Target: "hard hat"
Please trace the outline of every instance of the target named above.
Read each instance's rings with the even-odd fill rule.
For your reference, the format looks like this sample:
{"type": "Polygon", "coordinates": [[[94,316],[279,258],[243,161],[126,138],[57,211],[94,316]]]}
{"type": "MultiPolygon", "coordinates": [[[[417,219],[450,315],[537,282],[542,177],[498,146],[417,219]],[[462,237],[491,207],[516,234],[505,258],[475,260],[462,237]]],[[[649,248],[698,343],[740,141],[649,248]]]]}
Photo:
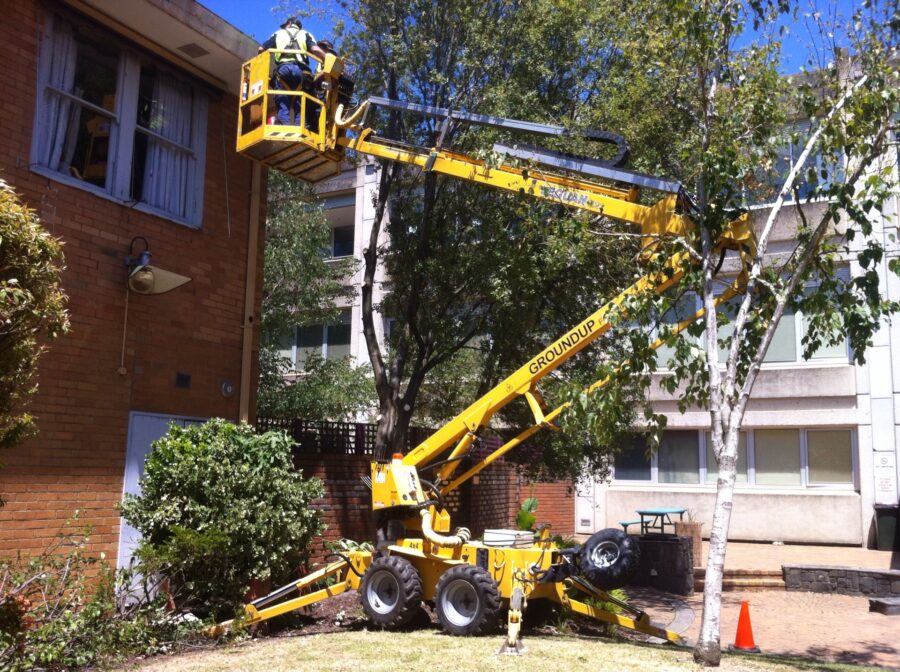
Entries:
{"type": "Polygon", "coordinates": [[[279,26],[283,29],[292,24],[296,25],[298,28],[302,28],[302,24],[297,16],[292,15],[287,17],[285,21],[279,26]]]}

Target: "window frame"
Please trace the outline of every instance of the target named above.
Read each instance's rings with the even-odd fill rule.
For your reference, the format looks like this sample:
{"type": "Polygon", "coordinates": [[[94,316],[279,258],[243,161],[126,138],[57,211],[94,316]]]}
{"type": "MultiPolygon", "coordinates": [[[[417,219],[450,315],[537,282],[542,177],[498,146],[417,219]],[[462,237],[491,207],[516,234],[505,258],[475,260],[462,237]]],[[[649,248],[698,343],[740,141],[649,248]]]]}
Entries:
{"type": "MultiPolygon", "coordinates": [[[[759,210],[771,208],[776,204],[778,193],[774,194],[774,200],[759,202],[751,202],[750,196],[745,190],[743,195],[744,207],[748,210],[759,210]]],[[[812,122],[808,119],[798,119],[787,124],[787,132],[809,132],[812,127],[812,122]]],[[[797,149],[797,157],[803,150],[803,146],[791,144],[781,148],[790,153],[790,162],[788,169],[783,178],[787,177],[794,164],[795,148],[797,149]]],[[[815,163],[817,174],[821,174],[821,152],[813,151],[807,161],[807,170],[810,166],[810,162],[815,163]]],[[[807,198],[801,195],[799,205],[823,203],[831,200],[826,197],[807,198]]],[[[795,205],[794,193],[790,193],[785,199],[784,204],[795,205]]],[[[829,182],[835,177],[828,177],[829,182]]],[[[841,171],[846,167],[842,164],[841,171]]],[[[804,179],[804,173],[799,176],[804,179]]]]}
{"type": "MultiPolygon", "coordinates": [[[[775,370],[788,368],[818,366],[851,365],[852,354],[849,341],[845,336],[844,342],[845,355],[836,357],[818,357],[814,355],[808,359],[804,359],[802,355],[803,348],[802,341],[805,334],[804,325],[805,313],[801,310],[794,310],[789,314],[794,323],[794,337],[795,359],[791,361],[762,361],[762,368],[775,370]]],[[[666,373],[673,371],[668,368],[668,357],[664,360],[657,356],[657,372],[666,373]]],[[[702,347],[703,337],[693,338],[685,330],[675,338],[688,338],[698,347],[702,347]]],[[[849,282],[851,278],[849,266],[840,266],[835,273],[845,275],[844,280],[849,282]]],[[[690,295],[694,300],[694,305],[698,311],[702,306],[701,296],[693,293],[683,295],[683,297],[690,295]]],[[[657,353],[666,352],[674,352],[674,346],[664,345],[657,349],[657,353]]],[[[815,287],[817,283],[813,281],[805,283],[804,290],[815,287]]],[[[719,361],[719,367],[724,368],[727,362],[719,361]]],[[[717,296],[724,292],[724,288],[716,292],[717,296]]],[[[782,321],[789,316],[784,314],[782,321]]]]}
{"type": "Polygon", "coordinates": [[[355,225],[332,225],[330,228],[330,239],[329,260],[341,260],[353,257],[355,253],[356,233],[356,229],[355,225]],[[339,255],[335,253],[335,234],[338,229],[348,229],[352,232],[351,247],[351,251],[347,254],[343,254],[339,255]]]}
{"type": "MultiPolygon", "coordinates": [[[[793,492],[812,491],[836,491],[845,492],[852,490],[859,493],[860,487],[858,444],[858,427],[842,425],[836,426],[802,427],[762,427],[741,429],[746,433],[747,455],[747,483],[736,482],[735,487],[740,490],[759,491],[777,490],[793,492]],[[756,481],[756,431],[769,429],[792,430],[799,432],[799,463],[800,477],[799,484],[759,485],[756,481]],[[839,483],[811,483],[809,476],[809,454],[808,433],[818,431],[844,431],[849,432],[851,460],[851,476],[849,482],[839,483]]],[[[611,484],[615,486],[661,486],[667,488],[715,490],[717,482],[708,480],[707,441],[706,434],[710,429],[671,428],[671,431],[698,432],[699,468],[699,483],[689,483],[665,482],[659,480],[659,460],[658,451],[653,451],[650,456],[650,478],[641,480],[615,478],[615,459],[611,460],[611,484]]]]}
{"type": "MultiPolygon", "coordinates": [[[[147,52],[105,26],[78,14],[60,9],[49,9],[44,12],[44,21],[39,48],[29,169],[40,176],[90,193],[103,199],[195,229],[202,229],[204,207],[209,97],[202,83],[178,70],[171,64],[147,52]],[[141,63],[152,63],[161,75],[178,79],[190,88],[192,99],[191,122],[191,160],[186,191],[185,217],[133,199],[131,193],[131,176],[134,151],[141,63]],[[93,113],[108,117],[114,122],[115,133],[111,131],[107,156],[106,186],[101,187],[43,165],[41,158],[42,141],[46,136],[43,113],[49,96],[63,96],[93,113]],[[119,53],[114,111],[107,110],[49,84],[49,72],[54,35],[58,20],[77,26],[87,26],[102,33],[119,53]]],[[[168,144],[178,144],[154,133],[153,138],[168,144]]]]}
{"type": "Polygon", "coordinates": [[[311,346],[301,347],[299,343],[300,330],[317,328],[320,334],[320,347],[318,353],[324,361],[328,359],[328,351],[329,345],[328,340],[330,327],[341,326],[349,327],[349,340],[346,345],[350,352],[345,356],[353,357],[353,310],[351,306],[341,308],[341,316],[336,324],[318,324],[308,325],[304,327],[296,326],[293,328],[292,351],[291,359],[293,364],[293,370],[298,371],[304,370],[302,364],[298,360],[298,356],[302,350],[314,349],[317,346],[311,346]],[[343,321],[343,315],[347,315],[347,322],[343,321]]]}

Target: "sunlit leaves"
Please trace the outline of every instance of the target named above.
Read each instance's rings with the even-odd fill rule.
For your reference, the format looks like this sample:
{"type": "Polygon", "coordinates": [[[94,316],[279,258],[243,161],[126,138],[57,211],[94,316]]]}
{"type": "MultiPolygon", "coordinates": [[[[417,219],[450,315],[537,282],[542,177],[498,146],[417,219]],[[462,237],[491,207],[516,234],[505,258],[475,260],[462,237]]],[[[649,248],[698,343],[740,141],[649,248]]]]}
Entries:
{"type": "Polygon", "coordinates": [[[137,553],[146,566],[167,575],[189,608],[206,610],[220,617],[231,614],[243,597],[251,579],[285,579],[308,557],[309,544],[324,528],[310,501],[324,493],[319,479],[305,479],[292,465],[292,440],[280,431],[258,435],[250,425],[236,426],[216,418],[204,424],[181,428],[173,424],[166,436],[156,442],[147,459],[139,497],[127,494],[121,508],[123,517],[144,535],[137,553]]]}
{"type": "Polygon", "coordinates": [[[23,409],[37,390],[35,375],[37,363],[44,349],[41,339],[54,339],[69,330],[69,322],[66,307],[67,299],[60,286],[63,263],[62,243],[45,230],[35,212],[24,206],[13,190],[0,179],[0,448],[13,447],[35,432],[33,418],[23,409]]]}

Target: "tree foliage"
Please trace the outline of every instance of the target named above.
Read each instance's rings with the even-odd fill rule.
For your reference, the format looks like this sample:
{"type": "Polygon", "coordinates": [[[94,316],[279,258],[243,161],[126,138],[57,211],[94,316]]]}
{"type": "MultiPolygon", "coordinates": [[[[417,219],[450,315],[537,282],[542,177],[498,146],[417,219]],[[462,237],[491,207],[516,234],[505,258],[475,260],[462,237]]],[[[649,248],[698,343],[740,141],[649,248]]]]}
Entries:
{"type": "Polygon", "coordinates": [[[43,228],[36,213],[21,202],[11,187],[0,179],[0,449],[16,445],[35,432],[34,418],[25,410],[28,401],[37,392],[36,371],[38,360],[45,349],[44,340],[58,337],[69,329],[65,295],[60,287],[60,278],[63,268],[62,244],[43,228]]]}
{"type": "Polygon", "coordinates": [[[258,394],[258,413],[263,416],[340,420],[355,416],[372,406],[373,388],[367,367],[355,367],[349,359],[337,361],[311,357],[302,366],[303,370],[298,375],[294,363],[278,355],[279,342],[293,338],[294,329],[299,326],[329,323],[339,315],[339,302],[349,296],[347,277],[355,271],[353,262],[344,259],[328,260],[331,242],[329,225],[321,203],[312,189],[293,179],[274,172],[269,185],[262,312],[262,344],[260,356],[260,382],[258,394]]]}
{"type": "MultiPolygon", "coordinates": [[[[895,3],[863,1],[844,22],[837,11],[803,13],[804,5],[788,0],[734,0],[613,3],[549,2],[354,2],[351,15],[360,28],[348,44],[354,61],[364,64],[361,89],[412,102],[618,131],[631,142],[637,169],[678,179],[685,187],[682,209],[696,225],[686,238],[660,242],[644,272],[658,271],[675,252],[688,252],[683,282],[665,296],[638,296],[625,304],[603,354],[582,372],[575,366],[560,372],[579,382],[610,377],[602,393],[591,395],[561,381],[544,381],[572,403],[561,421],[569,433],[549,438],[543,461],[564,473],[568,464],[603,472],[604,454],[627,427],[662,428],[665,419],[637,403],[655,380],[676,397],[680,409],[707,408],[719,481],[698,660],[717,665],[719,655],[718,596],[734,486],[737,445],[743,416],[761,365],[784,311],[799,308],[809,317],[803,356],[846,337],[858,362],[896,305],[880,293],[884,270],[898,270],[879,228],[894,185],[895,160],[882,161],[897,110],[897,12],[895,3]],[[718,237],[750,202],[774,202],[772,209],[754,211],[760,253],[748,264],[744,294],[716,311],[717,297],[739,271],[737,261],[714,254],[718,237]],[[784,36],[793,20],[811,27],[810,65],[801,75],[788,79],[780,73],[784,36]],[[687,330],[695,342],[678,337],[667,319],[686,292],[700,297],[707,316],[687,330]],[[772,232],[788,208],[794,235],[770,251],[772,232]],[[658,335],[673,349],[663,376],[651,344],[658,335]],[[792,173],[783,174],[785,146],[793,142],[801,150],[792,173]],[[848,263],[856,270],[849,281],[837,270],[848,263]]],[[[385,165],[376,206],[376,226],[367,252],[363,307],[370,316],[375,263],[382,258],[394,284],[385,308],[402,322],[389,358],[378,346],[371,323],[365,329],[380,402],[379,446],[398,446],[430,372],[443,366],[481,333],[479,387],[482,392],[534,352],[533,343],[555,336],[574,322],[571,308],[595,305],[598,296],[610,297],[633,277],[634,241],[604,217],[592,219],[433,176],[385,165]],[[378,249],[378,227],[384,226],[392,245],[389,250],[378,249]],[[606,251],[589,233],[609,235],[606,251]]],[[[379,125],[380,134],[432,147],[440,139],[438,121],[391,113],[379,125]]],[[[504,132],[475,132],[451,124],[443,140],[468,153],[492,160],[486,147],[504,132]]],[[[588,144],[566,137],[554,146],[590,154],[588,144]]]]}
{"type": "MultiPolygon", "coordinates": [[[[384,164],[378,189],[375,222],[366,250],[362,299],[364,331],[380,404],[376,449],[385,455],[403,446],[410,421],[439,420],[460,412],[473,398],[463,400],[456,383],[481,395],[538,352],[542,344],[579,320],[634,271],[627,257],[638,250],[636,240],[598,236],[593,221],[576,212],[456,180],[384,164]],[[388,346],[377,342],[374,317],[377,308],[396,320],[388,346]],[[390,280],[390,293],[380,307],[373,302],[376,269],[381,262],[390,280]],[[449,400],[464,402],[452,409],[449,400]]],[[[592,95],[597,75],[588,66],[609,55],[601,40],[585,31],[583,37],[592,39],[590,51],[556,48],[563,40],[559,27],[576,28],[580,3],[528,2],[523,3],[454,1],[438,3],[426,2],[354,2],[349,12],[357,29],[343,47],[350,60],[366,65],[357,71],[357,90],[426,105],[544,121],[564,121],[576,128],[584,122],[575,115],[572,100],[592,95]]],[[[508,133],[451,124],[441,139],[440,119],[391,114],[374,120],[381,135],[428,147],[443,142],[472,156],[489,157],[494,140],[519,140],[508,133]]],[[[574,476],[584,468],[584,446],[569,445],[570,455],[557,461],[562,473],[574,476]]],[[[615,343],[604,343],[566,372],[585,371],[621,347],[615,343]]],[[[533,422],[523,404],[505,410],[500,427],[533,422]]],[[[577,140],[555,145],[561,148],[579,147],[577,140]]]]}
{"type": "MultiPolygon", "coordinates": [[[[704,664],[718,665],[720,650],[718,621],[721,574],[733,500],[738,437],[755,381],[779,321],[788,309],[802,310],[809,323],[803,338],[803,357],[809,357],[823,345],[849,341],[853,357],[861,362],[876,333],[899,306],[881,294],[884,273],[893,265],[886,262],[886,242],[880,230],[888,201],[896,189],[894,156],[886,153],[890,126],[897,113],[897,14],[891,3],[863,3],[846,22],[824,23],[830,11],[803,17],[815,29],[809,69],[790,80],[779,73],[784,22],[799,16],[803,6],[793,2],[632,3],[629,24],[623,24],[610,81],[622,84],[601,98],[593,113],[650,121],[650,128],[637,121],[631,139],[637,148],[662,156],[658,140],[666,137],[670,175],[678,177],[694,196],[690,214],[697,227],[687,239],[659,249],[656,267],[675,250],[693,250],[677,293],[638,297],[626,306],[627,319],[620,322],[621,337],[640,326],[642,333],[659,333],[674,349],[659,384],[677,398],[680,409],[709,409],[712,448],[719,470],[716,508],[712,523],[703,622],[695,657],[704,664]],[[771,208],[754,211],[759,254],[749,263],[743,295],[716,311],[717,297],[738,269],[734,260],[726,260],[721,275],[714,242],[743,207],[752,201],[773,203],[771,208]],[[700,297],[707,316],[688,330],[695,342],[676,336],[663,318],[686,291],[700,297]],[[792,226],[791,237],[770,248],[776,226],[792,226]],[[783,173],[785,146],[797,146],[792,171],[783,173]],[[848,264],[855,269],[850,278],[837,271],[848,264]]],[[[571,414],[590,424],[597,403],[596,431],[604,430],[613,389],[607,388],[588,403],[573,406],[571,414]]],[[[655,372],[658,358],[646,347],[637,347],[623,370],[655,372]]]]}
{"type": "Polygon", "coordinates": [[[71,521],[39,556],[0,559],[0,667],[4,672],[61,671],[95,666],[105,668],[131,657],[173,652],[182,640],[198,641],[200,620],[170,613],[166,594],[155,586],[146,586],[148,577],[139,578],[129,569],[112,570],[103,559],[89,554],[90,530],[73,529],[71,521]]]}
{"type": "Polygon", "coordinates": [[[273,343],[287,331],[298,325],[319,324],[335,318],[339,310],[336,306],[337,299],[346,298],[348,291],[343,281],[354,269],[346,260],[329,261],[328,256],[331,242],[330,229],[321,202],[310,187],[292,178],[274,171],[269,178],[267,208],[263,295],[261,308],[263,337],[269,343],[273,343]]]}
{"type": "Polygon", "coordinates": [[[156,442],[147,458],[139,496],[127,494],[121,507],[123,517],[143,535],[137,551],[144,572],[155,571],[169,578],[174,592],[187,608],[196,608],[219,617],[230,615],[239,604],[253,579],[287,580],[308,557],[310,543],[324,528],[310,501],[323,494],[322,482],[315,478],[305,479],[292,463],[292,442],[282,431],[259,435],[248,425],[235,426],[217,418],[204,424],[185,427],[172,426],[166,436],[156,442]]]}
{"type": "Polygon", "coordinates": [[[324,359],[318,355],[311,355],[306,358],[302,372],[293,371],[287,360],[278,356],[278,352],[267,350],[262,353],[261,366],[261,379],[258,395],[258,406],[260,415],[272,417],[338,421],[351,420],[370,411],[374,404],[374,393],[370,369],[364,366],[355,366],[350,358],[324,359]]]}

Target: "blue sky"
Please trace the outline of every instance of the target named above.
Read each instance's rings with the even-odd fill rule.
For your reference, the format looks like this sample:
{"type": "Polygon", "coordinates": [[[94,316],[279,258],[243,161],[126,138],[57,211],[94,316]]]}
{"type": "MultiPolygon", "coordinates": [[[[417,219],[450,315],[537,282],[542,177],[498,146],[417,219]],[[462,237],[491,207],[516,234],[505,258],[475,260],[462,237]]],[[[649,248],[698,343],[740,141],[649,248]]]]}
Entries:
{"type": "MultiPolygon", "coordinates": [[[[201,4],[258,41],[263,42],[276,30],[285,17],[287,12],[276,10],[277,0],[199,0],[201,4]]],[[[310,31],[316,39],[333,39],[331,30],[332,21],[321,17],[315,16],[303,20],[304,28],[310,31]]],[[[325,13],[337,11],[337,4],[326,0],[323,4],[325,13]]]]}
{"type": "MultiPolygon", "coordinates": [[[[202,4],[244,32],[262,42],[276,29],[286,15],[286,9],[277,9],[286,5],[303,7],[307,5],[317,9],[322,15],[303,19],[304,27],[318,39],[333,39],[332,26],[339,11],[337,3],[332,0],[317,3],[312,0],[237,0],[199,0],[202,4]]],[[[788,74],[797,72],[805,64],[810,42],[809,24],[802,13],[797,20],[787,18],[782,21],[787,30],[781,71],[788,74]]],[[[809,12],[819,9],[827,16],[832,6],[844,17],[848,17],[861,0],[806,0],[800,4],[809,12]]],[[[748,34],[742,42],[753,38],[748,34]]]]}

